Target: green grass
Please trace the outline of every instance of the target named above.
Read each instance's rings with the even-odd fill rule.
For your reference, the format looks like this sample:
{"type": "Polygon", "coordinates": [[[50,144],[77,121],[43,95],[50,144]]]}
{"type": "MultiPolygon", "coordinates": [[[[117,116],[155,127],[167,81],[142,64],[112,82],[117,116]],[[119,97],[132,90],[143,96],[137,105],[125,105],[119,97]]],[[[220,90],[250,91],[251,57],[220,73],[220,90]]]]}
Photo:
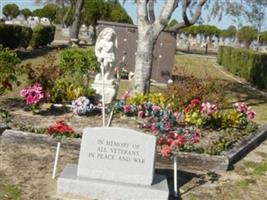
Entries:
{"type": "Polygon", "coordinates": [[[0,183],[0,199],[3,200],[20,200],[21,198],[21,192],[19,188],[15,186],[10,185],[2,183],[0,183]]]}
{"type": "MultiPolygon", "coordinates": [[[[259,93],[259,92],[248,87],[246,83],[238,83],[233,79],[226,75],[213,66],[216,65],[216,59],[210,58],[206,58],[202,56],[188,55],[184,55],[178,54],[175,58],[175,66],[173,70],[173,75],[185,76],[185,77],[189,76],[193,76],[198,79],[203,79],[208,81],[211,79],[213,79],[230,83],[232,84],[224,89],[226,95],[228,100],[229,105],[236,102],[245,102],[255,110],[257,114],[256,115],[255,121],[260,124],[263,124],[267,122],[267,97],[259,93]]],[[[221,70],[229,74],[230,73],[220,67],[221,70]]],[[[242,79],[239,80],[243,81],[242,79]]]]}

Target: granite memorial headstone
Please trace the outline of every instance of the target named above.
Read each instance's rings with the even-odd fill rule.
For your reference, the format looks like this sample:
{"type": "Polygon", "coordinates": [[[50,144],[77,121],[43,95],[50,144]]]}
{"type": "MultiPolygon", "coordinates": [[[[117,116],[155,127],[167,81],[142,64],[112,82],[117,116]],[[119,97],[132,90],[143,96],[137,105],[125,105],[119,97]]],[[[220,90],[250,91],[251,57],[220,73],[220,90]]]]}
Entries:
{"type": "Polygon", "coordinates": [[[155,151],[156,145],[156,140],[155,136],[142,133],[130,129],[120,128],[85,128],[83,135],[78,165],[67,165],[58,180],[58,194],[73,194],[92,198],[103,199],[138,199],[157,200],[168,199],[169,192],[166,177],[154,174],[155,151]]]}

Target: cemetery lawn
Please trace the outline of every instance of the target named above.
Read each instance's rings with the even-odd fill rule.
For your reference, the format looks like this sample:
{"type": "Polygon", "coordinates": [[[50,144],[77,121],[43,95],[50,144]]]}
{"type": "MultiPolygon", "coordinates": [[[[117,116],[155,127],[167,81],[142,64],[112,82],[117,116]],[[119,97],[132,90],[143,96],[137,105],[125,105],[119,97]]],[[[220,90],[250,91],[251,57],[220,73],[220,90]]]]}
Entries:
{"type": "MultiPolygon", "coordinates": [[[[267,185],[267,140],[242,160],[236,164],[234,169],[226,173],[218,174],[211,173],[198,175],[181,172],[178,174],[180,186],[181,197],[185,200],[210,199],[222,200],[243,199],[267,199],[267,195],[266,191],[267,185]]],[[[5,172],[0,170],[0,199],[6,200],[13,199],[55,199],[51,197],[55,194],[56,181],[51,179],[51,172],[55,150],[54,148],[43,149],[33,144],[30,154],[28,146],[18,146],[4,147],[4,154],[0,153],[3,158],[5,172]],[[8,196],[2,199],[3,194],[8,196]]],[[[214,79],[218,81],[226,83],[225,92],[227,96],[226,106],[230,106],[235,102],[245,102],[254,109],[257,113],[255,120],[258,124],[263,124],[267,122],[267,97],[257,91],[250,88],[242,78],[228,76],[226,71],[221,67],[216,65],[216,59],[211,57],[177,54],[175,62],[174,75],[183,76],[188,77],[192,75],[197,79],[203,79],[207,81],[214,79]]],[[[26,85],[26,77],[20,77],[22,85],[14,88],[14,90],[0,97],[0,107],[9,108],[14,116],[12,120],[20,124],[27,124],[41,128],[48,127],[56,120],[65,120],[71,123],[78,132],[82,131],[83,127],[88,126],[101,126],[101,115],[87,118],[79,117],[74,117],[69,113],[58,113],[54,116],[53,113],[45,112],[41,115],[33,115],[32,113],[23,111],[24,104],[18,92],[26,85]]],[[[22,64],[29,62],[39,64],[43,60],[43,56],[52,52],[52,48],[48,48],[35,51],[30,54],[22,54],[22,64]]],[[[77,163],[77,152],[71,152],[71,150],[62,150],[60,158],[60,165],[58,171],[58,175],[62,170],[66,163],[77,163]]],[[[130,120],[125,117],[115,117],[112,126],[131,127],[137,129],[135,121],[130,120]]],[[[118,97],[122,95],[125,90],[130,88],[131,83],[128,81],[121,81],[118,97]]],[[[161,87],[156,85],[151,88],[152,91],[160,91],[161,87]]]]}
{"type": "Polygon", "coordinates": [[[189,54],[185,54],[177,53],[175,61],[175,66],[173,70],[173,74],[175,75],[188,77],[191,76],[201,80],[209,81],[213,80],[224,83],[226,85],[224,89],[227,98],[226,106],[230,106],[236,102],[243,102],[254,109],[257,113],[254,121],[260,124],[267,123],[267,92],[264,94],[262,94],[257,90],[252,89],[244,79],[235,76],[226,71],[222,66],[218,66],[216,62],[216,57],[209,57],[189,54]]]}

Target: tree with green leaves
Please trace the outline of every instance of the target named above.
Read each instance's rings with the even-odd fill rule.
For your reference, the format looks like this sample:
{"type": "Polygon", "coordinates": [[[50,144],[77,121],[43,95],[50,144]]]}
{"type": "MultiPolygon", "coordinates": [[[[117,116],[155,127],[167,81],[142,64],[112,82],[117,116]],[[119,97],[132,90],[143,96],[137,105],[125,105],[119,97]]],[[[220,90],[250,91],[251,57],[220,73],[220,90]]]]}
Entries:
{"type": "Polygon", "coordinates": [[[244,0],[240,1],[237,1],[231,4],[233,5],[229,8],[229,14],[235,17],[236,21],[238,21],[240,24],[247,23],[247,22],[257,30],[257,41],[259,42],[260,33],[261,33],[263,27],[266,22],[267,12],[267,0],[244,0]]]}
{"type": "Polygon", "coordinates": [[[7,17],[12,18],[16,18],[19,14],[20,13],[19,8],[16,4],[6,4],[3,8],[3,14],[7,17]]]}
{"type": "Polygon", "coordinates": [[[112,3],[114,4],[110,4],[111,8],[111,12],[109,18],[108,16],[106,20],[114,22],[124,23],[133,24],[133,21],[132,20],[124,9],[120,4],[121,3],[112,3]]]}
{"type": "Polygon", "coordinates": [[[26,8],[19,11],[21,12],[19,13],[23,14],[26,19],[30,16],[32,15],[32,13],[30,9],[26,8]]]}
{"type": "MultiPolygon", "coordinates": [[[[93,27],[94,31],[94,36],[97,36],[96,35],[96,29],[97,21],[99,20],[114,21],[112,22],[128,23],[133,24],[132,20],[129,16],[125,10],[118,1],[95,0],[94,0],[86,0],[85,2],[83,14],[83,21],[86,25],[90,25],[93,27]]],[[[94,37],[93,40],[97,39],[94,37]]]]}
{"type": "Polygon", "coordinates": [[[263,44],[267,45],[267,31],[263,32],[260,34],[260,43],[263,44]]]}
{"type": "Polygon", "coordinates": [[[39,17],[43,17],[43,9],[35,9],[32,13],[33,16],[39,17]]]}
{"type": "Polygon", "coordinates": [[[250,48],[249,47],[253,40],[255,40],[257,37],[257,31],[254,27],[250,26],[245,26],[240,29],[239,29],[237,33],[237,37],[240,42],[244,42],[246,48],[250,48]]]}
{"type": "Polygon", "coordinates": [[[59,9],[59,7],[55,4],[51,4],[53,3],[45,5],[42,9],[42,17],[46,17],[47,18],[52,22],[55,20],[57,13],[57,12],[59,9]]]}

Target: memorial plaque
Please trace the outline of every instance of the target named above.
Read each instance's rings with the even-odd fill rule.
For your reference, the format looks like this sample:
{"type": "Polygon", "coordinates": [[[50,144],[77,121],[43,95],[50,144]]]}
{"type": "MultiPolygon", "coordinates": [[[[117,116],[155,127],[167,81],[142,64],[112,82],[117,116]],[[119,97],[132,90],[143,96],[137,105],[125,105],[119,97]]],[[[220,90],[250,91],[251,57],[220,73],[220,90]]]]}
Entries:
{"type": "Polygon", "coordinates": [[[77,174],[79,177],[83,177],[120,182],[144,185],[151,185],[153,181],[154,171],[154,162],[155,156],[156,138],[155,136],[142,133],[130,129],[120,128],[115,128],[86,128],[84,131],[81,146],[77,174]]]}

